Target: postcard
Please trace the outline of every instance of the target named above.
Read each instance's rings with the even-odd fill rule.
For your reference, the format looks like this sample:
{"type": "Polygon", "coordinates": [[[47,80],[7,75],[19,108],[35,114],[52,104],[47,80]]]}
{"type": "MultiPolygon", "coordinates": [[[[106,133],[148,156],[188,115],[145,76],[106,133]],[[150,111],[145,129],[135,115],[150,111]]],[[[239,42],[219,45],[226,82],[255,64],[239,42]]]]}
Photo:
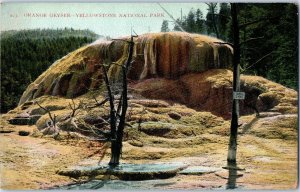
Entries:
{"type": "Polygon", "coordinates": [[[298,16],[298,5],[292,2],[279,3],[192,2],[91,2],[1,2],[1,66],[0,189],[5,190],[92,189],[107,190],[224,190],[229,189],[248,190],[260,189],[277,190],[298,188],[298,16]]]}

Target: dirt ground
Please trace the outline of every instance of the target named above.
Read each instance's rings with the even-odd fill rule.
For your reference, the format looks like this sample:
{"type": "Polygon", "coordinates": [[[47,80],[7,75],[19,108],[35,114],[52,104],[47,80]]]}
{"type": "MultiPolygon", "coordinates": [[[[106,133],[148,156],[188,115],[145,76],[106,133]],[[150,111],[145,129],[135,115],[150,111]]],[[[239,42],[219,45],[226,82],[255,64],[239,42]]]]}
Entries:
{"type": "MultiPolygon", "coordinates": [[[[30,136],[18,136],[18,130],[32,131],[36,126],[14,126],[13,128],[14,132],[8,133],[1,133],[0,138],[1,136],[0,142],[1,148],[0,152],[1,172],[0,178],[1,184],[1,189],[12,189],[16,190],[23,189],[37,189],[46,188],[55,185],[60,185],[72,182],[72,179],[58,175],[56,171],[70,165],[75,164],[79,161],[90,155],[93,150],[88,148],[85,144],[80,142],[76,143],[62,144],[62,143],[49,138],[37,138],[30,136]]],[[[9,131],[13,129],[5,129],[9,131]]]]}
{"type": "MultiPolygon", "coordinates": [[[[123,162],[137,163],[176,162],[186,163],[190,166],[202,166],[214,168],[219,168],[219,171],[212,173],[200,175],[179,175],[163,181],[171,184],[167,185],[161,184],[159,188],[176,189],[225,189],[230,184],[242,189],[296,189],[298,181],[297,152],[297,129],[288,135],[291,137],[283,136],[287,139],[275,138],[263,138],[260,136],[269,131],[268,136],[273,131],[277,129],[268,124],[271,120],[267,118],[262,118],[255,122],[251,128],[247,127],[241,128],[238,143],[238,166],[246,170],[236,172],[237,177],[230,178],[228,170],[222,169],[226,164],[226,154],[228,142],[228,136],[224,135],[218,135],[211,133],[205,133],[202,138],[208,138],[214,141],[188,147],[164,146],[163,144],[153,145],[145,145],[141,147],[134,146],[125,141],[124,146],[123,162]],[[154,153],[161,154],[161,156],[154,156],[148,155],[154,153]],[[138,158],[133,156],[138,154],[142,155],[138,158]]],[[[26,130],[32,132],[37,128],[34,126],[18,126],[6,125],[2,130],[0,136],[1,185],[1,189],[43,189],[75,182],[76,180],[56,174],[56,171],[72,166],[86,164],[94,164],[100,160],[101,152],[98,151],[101,147],[92,142],[80,140],[57,141],[52,138],[44,137],[22,136],[17,135],[19,130],[26,130]]],[[[187,142],[187,138],[172,139],[172,142],[187,142]]],[[[107,155],[102,161],[107,163],[109,155],[109,150],[107,150],[107,155]]],[[[199,139],[199,137],[188,138],[191,139],[199,139]]],[[[287,127],[285,132],[288,133],[287,127]]],[[[155,139],[150,137],[147,139],[155,139]]]]}

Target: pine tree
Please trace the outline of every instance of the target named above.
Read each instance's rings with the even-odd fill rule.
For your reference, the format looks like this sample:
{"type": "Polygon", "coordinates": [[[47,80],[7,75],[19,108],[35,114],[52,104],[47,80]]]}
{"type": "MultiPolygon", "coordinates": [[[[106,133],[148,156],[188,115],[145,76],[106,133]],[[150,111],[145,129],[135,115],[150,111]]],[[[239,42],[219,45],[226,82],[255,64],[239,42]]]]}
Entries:
{"type": "Polygon", "coordinates": [[[196,12],[196,32],[199,33],[203,34],[207,33],[205,31],[205,21],[203,17],[203,14],[199,8],[198,8],[196,12]]]}
{"type": "Polygon", "coordinates": [[[220,38],[226,41],[227,40],[227,36],[226,32],[228,27],[228,23],[230,19],[230,8],[228,4],[226,3],[221,3],[220,6],[220,10],[218,16],[219,20],[218,18],[218,25],[220,36],[220,38]]]}
{"type": "Polygon", "coordinates": [[[168,21],[167,20],[163,20],[163,22],[161,28],[161,32],[169,32],[170,30],[168,26],[168,21]]]}
{"type": "Polygon", "coordinates": [[[187,26],[186,26],[185,30],[189,32],[193,32],[192,33],[197,31],[196,28],[195,14],[193,9],[191,9],[188,14],[186,21],[187,26]]]}
{"type": "Polygon", "coordinates": [[[218,21],[217,12],[217,3],[206,3],[208,7],[208,12],[206,16],[206,20],[207,32],[209,35],[217,36],[215,37],[219,38],[219,30],[217,25],[218,21]]]}
{"type": "Polygon", "coordinates": [[[182,21],[180,19],[176,19],[176,22],[173,29],[173,31],[181,31],[180,27],[176,24],[177,23],[181,25],[182,27],[182,21]]]}

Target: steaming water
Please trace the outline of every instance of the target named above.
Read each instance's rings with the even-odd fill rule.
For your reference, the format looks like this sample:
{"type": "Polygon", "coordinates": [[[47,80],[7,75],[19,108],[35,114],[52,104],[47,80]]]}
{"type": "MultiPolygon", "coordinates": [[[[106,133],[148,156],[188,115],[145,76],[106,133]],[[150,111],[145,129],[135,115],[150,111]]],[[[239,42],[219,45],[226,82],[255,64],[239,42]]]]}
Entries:
{"type": "Polygon", "coordinates": [[[104,37],[102,37],[89,44],[90,45],[94,45],[107,43],[108,44],[112,42],[112,41],[104,37]]]}

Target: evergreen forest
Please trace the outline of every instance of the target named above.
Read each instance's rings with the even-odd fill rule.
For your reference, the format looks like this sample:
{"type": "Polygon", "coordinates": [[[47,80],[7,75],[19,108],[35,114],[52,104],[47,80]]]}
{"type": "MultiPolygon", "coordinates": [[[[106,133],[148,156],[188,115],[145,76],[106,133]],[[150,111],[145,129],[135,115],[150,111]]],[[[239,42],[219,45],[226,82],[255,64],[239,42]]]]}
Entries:
{"type": "MultiPolygon", "coordinates": [[[[298,83],[298,5],[290,3],[274,3],[264,4],[237,3],[241,53],[241,73],[246,74],[262,76],[293,89],[297,89],[298,83]]],[[[221,39],[232,44],[231,12],[229,3],[205,3],[208,11],[207,15],[203,15],[200,9],[191,9],[187,15],[177,19],[173,31],[181,31],[179,25],[187,32],[210,35],[221,39]]],[[[172,31],[169,28],[169,23],[166,19],[162,24],[161,31],[172,31]]]]}
{"type": "Polygon", "coordinates": [[[64,29],[40,29],[32,30],[10,31],[5,31],[1,33],[1,113],[4,113],[17,106],[20,97],[28,85],[33,81],[54,62],[72,51],[84,45],[92,42],[97,39],[98,35],[88,30],[75,30],[71,28],[66,28],[64,29]]]}

